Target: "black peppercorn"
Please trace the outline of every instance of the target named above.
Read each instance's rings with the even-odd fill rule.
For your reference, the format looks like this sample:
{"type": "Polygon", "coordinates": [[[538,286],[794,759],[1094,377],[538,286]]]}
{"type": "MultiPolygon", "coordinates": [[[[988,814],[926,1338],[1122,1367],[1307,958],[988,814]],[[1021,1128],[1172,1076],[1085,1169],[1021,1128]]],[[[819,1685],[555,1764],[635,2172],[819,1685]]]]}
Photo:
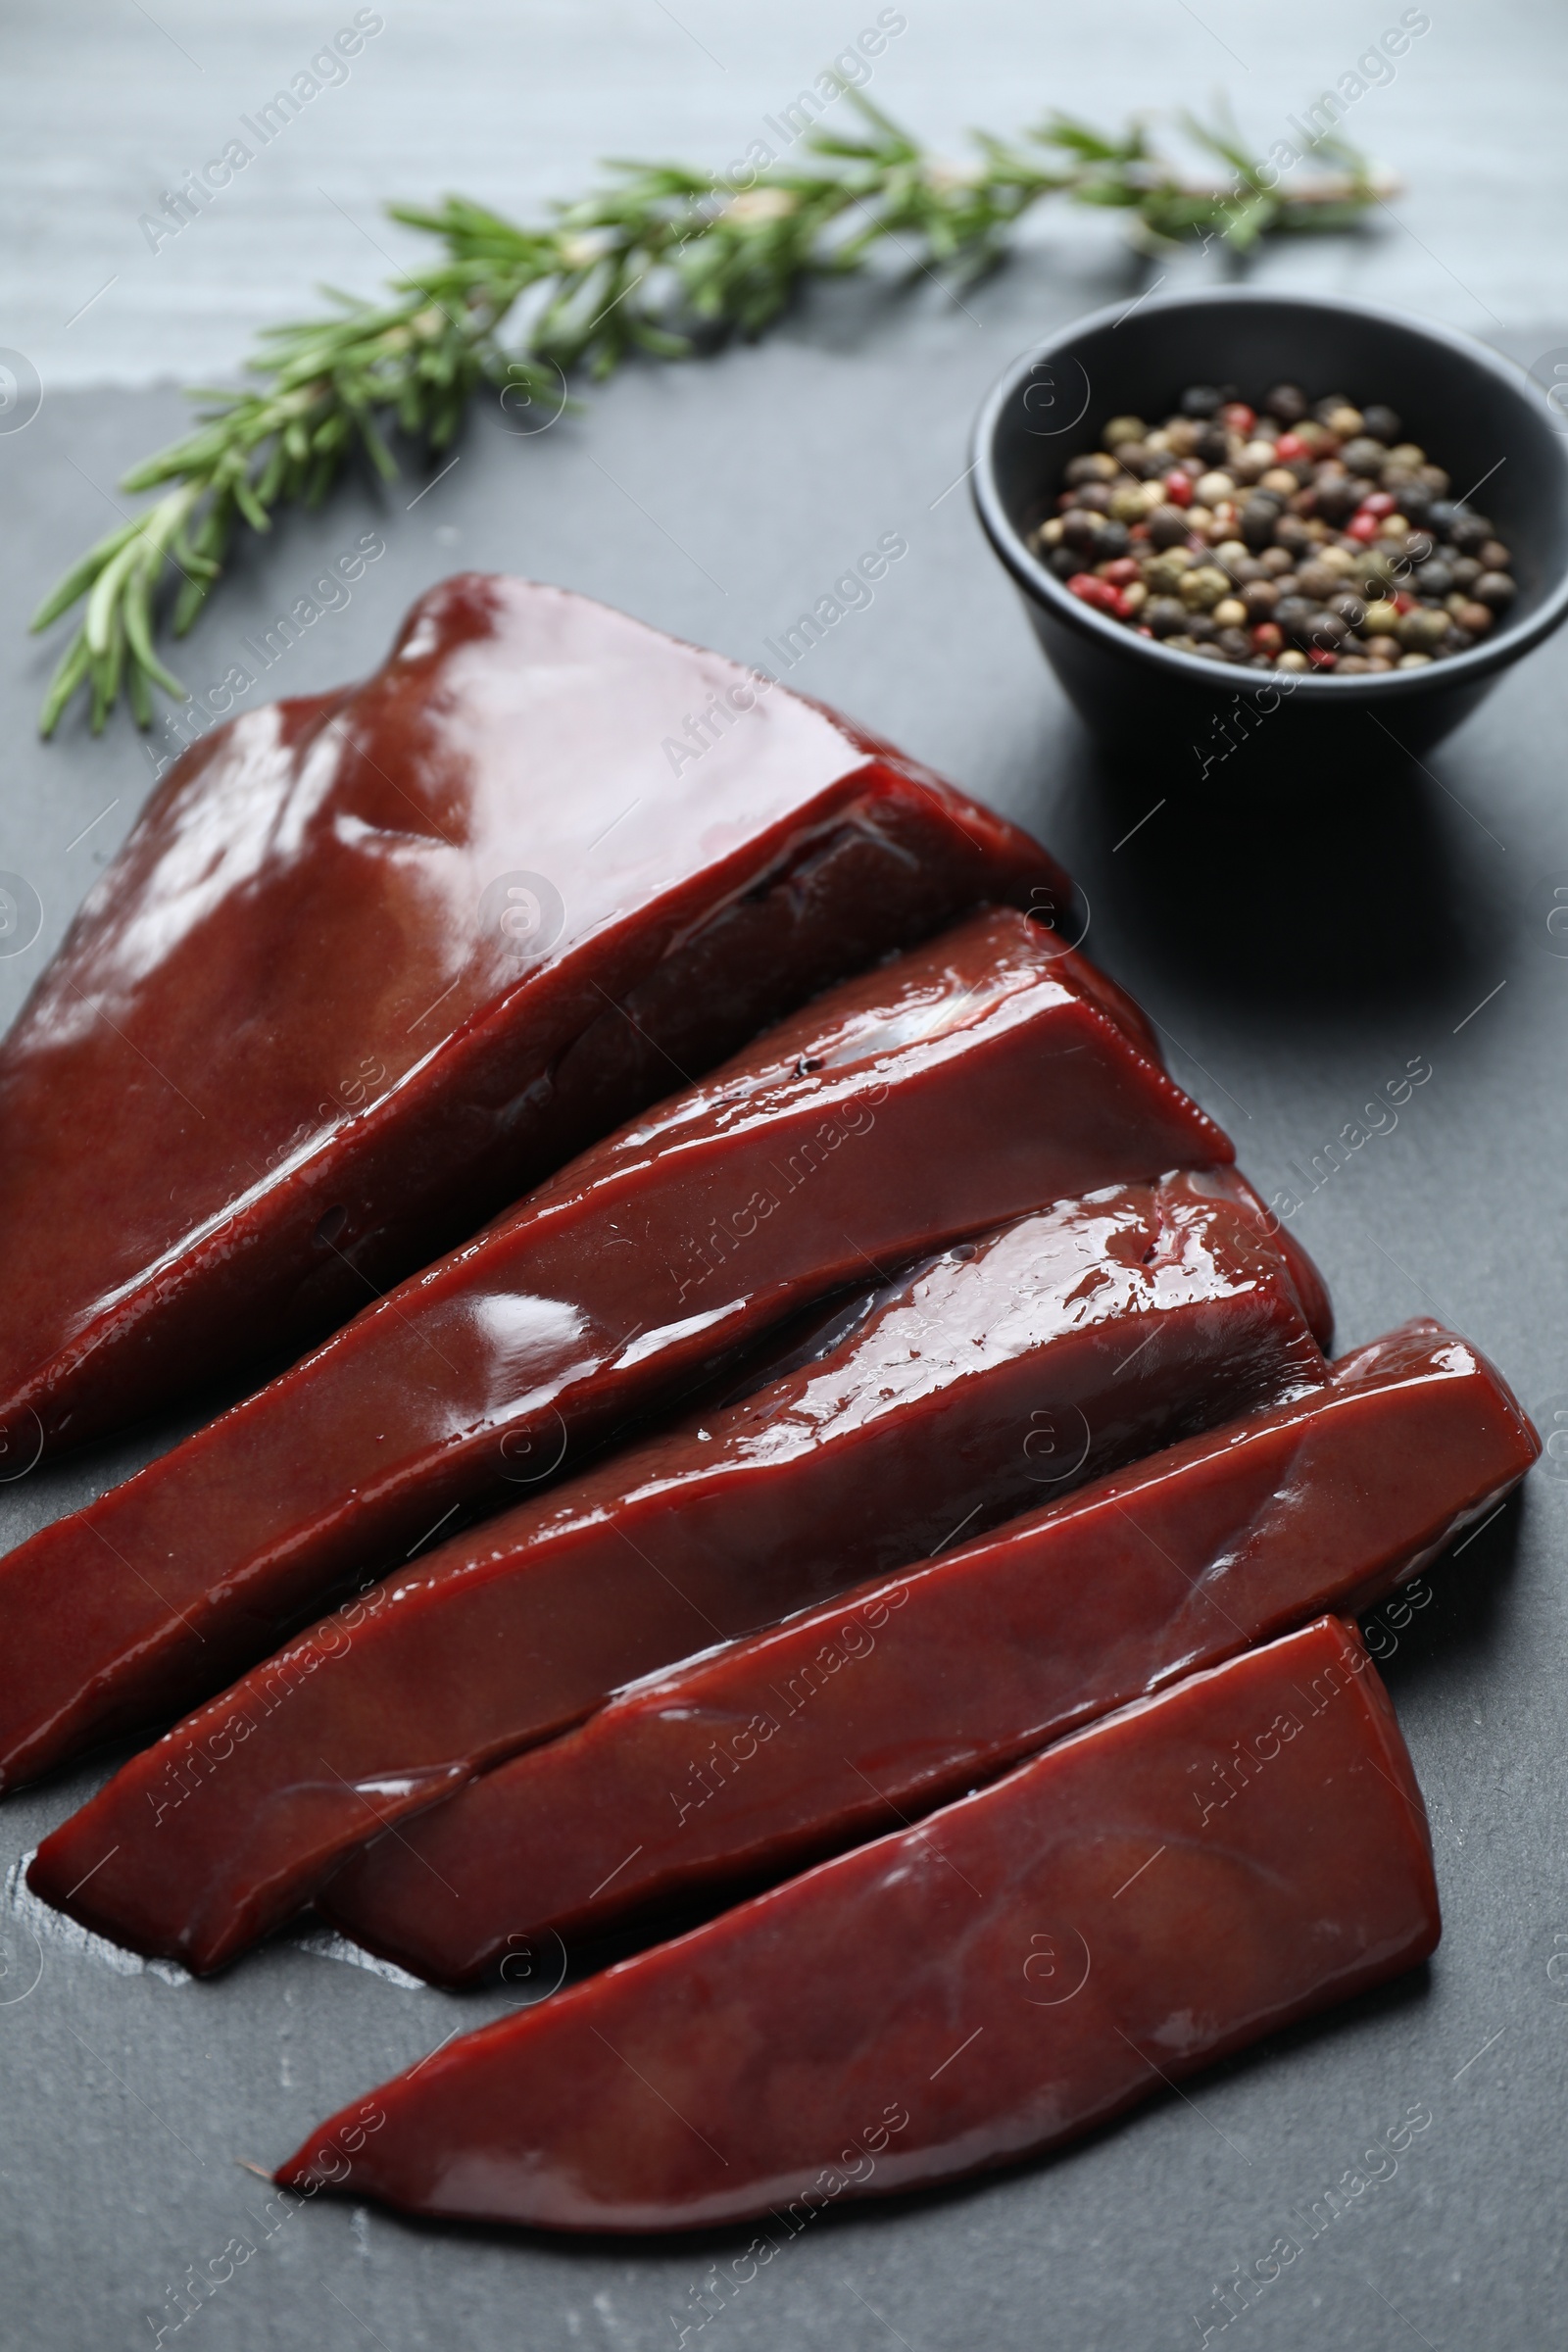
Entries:
{"type": "Polygon", "coordinates": [[[1188,621],[1187,610],[1178,598],[1165,596],[1156,596],[1150,599],[1143,610],[1142,617],[1156,637],[1162,638],[1186,632],[1188,621]]]}
{"type": "Polygon", "coordinates": [[[1447,535],[1461,554],[1479,556],[1482,549],[1493,536],[1493,526],[1484,516],[1462,512],[1447,535]]]}
{"type": "Polygon", "coordinates": [[[1296,424],[1306,416],[1307,406],[1305,395],[1298,386],[1290,383],[1282,383],[1273,387],[1265,396],[1262,406],[1265,413],[1286,425],[1296,424]]]}
{"type": "Polygon", "coordinates": [[[1317,610],[1308,598],[1293,595],[1280,598],[1274,609],[1273,619],[1289,639],[1301,640],[1309,637],[1312,624],[1317,615],[1317,610]]]}
{"type": "Polygon", "coordinates": [[[1455,525],[1465,511],[1457,503],[1447,499],[1435,497],[1430,506],[1427,518],[1430,527],[1442,537],[1449,537],[1455,525]]]}
{"type": "Polygon", "coordinates": [[[1475,557],[1455,555],[1448,564],[1452,589],[1469,594],[1473,592],[1475,584],[1482,575],[1483,567],[1475,557]]]}
{"type": "Polygon", "coordinates": [[[1280,518],[1275,529],[1275,543],[1288,552],[1298,555],[1314,545],[1313,535],[1299,516],[1287,514],[1280,518]]]}
{"type": "Polygon", "coordinates": [[[1369,487],[1365,480],[1346,474],[1319,481],[1316,492],[1316,512],[1328,521],[1338,524],[1348,520],[1356,510],[1369,487]]]}
{"type": "Polygon", "coordinates": [[[1414,594],[1441,601],[1455,590],[1457,583],[1448,565],[1435,556],[1430,560],[1420,564],[1411,583],[1414,594]]]}
{"type": "Polygon", "coordinates": [[[1476,601],[1498,612],[1512,602],[1517,592],[1515,583],[1510,575],[1497,571],[1487,571],[1476,581],[1472,592],[1476,601]]]}
{"type": "Polygon", "coordinates": [[[1204,419],[1213,417],[1222,403],[1219,388],[1208,385],[1194,385],[1183,391],[1179,405],[1181,413],[1190,418],[1204,419]]]}
{"type": "Polygon", "coordinates": [[[1341,458],[1348,470],[1354,474],[1370,475],[1380,473],[1388,457],[1388,447],[1379,439],[1365,433],[1353,437],[1342,447],[1341,458]]]}
{"type": "Polygon", "coordinates": [[[1191,532],[1185,510],[1172,505],[1163,505],[1154,509],[1146,520],[1151,544],[1160,550],[1185,544],[1191,532]]]}
{"type": "Polygon", "coordinates": [[[1096,544],[1096,561],[1116,560],[1126,555],[1130,544],[1128,526],[1112,518],[1102,524],[1096,544]]]}
{"type": "Polygon", "coordinates": [[[1056,546],[1052,552],[1048,560],[1048,567],[1056,578],[1066,581],[1084,568],[1084,559],[1079,553],[1066,546],[1056,546]]]}
{"type": "Polygon", "coordinates": [[[1402,420],[1392,408],[1384,404],[1372,404],[1362,411],[1363,427],[1366,434],[1392,447],[1398,444],[1402,435],[1402,420]]]}
{"type": "Polygon", "coordinates": [[[1200,427],[1194,454],[1207,466],[1223,466],[1229,454],[1229,436],[1223,424],[1212,422],[1200,427]]]}
{"type": "Polygon", "coordinates": [[[1241,511],[1239,521],[1240,534],[1246,545],[1254,550],[1260,550],[1272,543],[1281,513],[1280,503],[1270,495],[1262,494],[1248,499],[1241,511]]]}
{"type": "Polygon", "coordinates": [[[1364,620],[1367,607],[1364,601],[1349,591],[1346,591],[1331,598],[1327,609],[1340,618],[1351,629],[1359,629],[1364,620]]]}
{"type": "Polygon", "coordinates": [[[1081,509],[1072,509],[1062,518],[1061,542],[1065,548],[1087,554],[1096,549],[1102,525],[1100,517],[1092,513],[1081,509]]]}

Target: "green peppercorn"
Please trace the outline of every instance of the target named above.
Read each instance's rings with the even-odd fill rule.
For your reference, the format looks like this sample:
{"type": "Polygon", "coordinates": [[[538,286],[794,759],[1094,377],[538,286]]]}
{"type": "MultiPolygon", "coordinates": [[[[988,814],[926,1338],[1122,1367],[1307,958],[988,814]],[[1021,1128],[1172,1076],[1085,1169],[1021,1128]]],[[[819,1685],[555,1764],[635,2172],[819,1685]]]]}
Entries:
{"type": "Polygon", "coordinates": [[[1189,611],[1198,610],[1207,612],[1229,594],[1230,584],[1224,572],[1216,565],[1200,564],[1183,575],[1178,592],[1189,611]]]}
{"type": "Polygon", "coordinates": [[[1402,648],[1408,653],[1430,653],[1442,642],[1449,624],[1448,614],[1442,610],[1423,606],[1416,606],[1399,616],[1394,632],[1402,648]]]}
{"type": "Polygon", "coordinates": [[[1152,593],[1175,596],[1179,591],[1182,578],[1194,565],[1194,559],[1188,550],[1184,547],[1171,549],[1151,559],[1144,566],[1144,576],[1152,593]]]}
{"type": "Polygon", "coordinates": [[[1114,478],[1119,469],[1114,459],[1101,452],[1082,454],[1071,460],[1065,469],[1064,482],[1069,488],[1093,481],[1104,481],[1114,478]]]}

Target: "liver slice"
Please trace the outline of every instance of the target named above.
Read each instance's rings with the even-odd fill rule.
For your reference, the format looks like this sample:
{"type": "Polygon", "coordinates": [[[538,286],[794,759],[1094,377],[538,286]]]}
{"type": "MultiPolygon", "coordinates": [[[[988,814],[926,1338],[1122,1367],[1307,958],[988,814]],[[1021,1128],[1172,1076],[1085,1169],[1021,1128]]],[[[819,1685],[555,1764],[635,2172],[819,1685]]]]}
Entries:
{"type": "Polygon", "coordinates": [[[384,666],[359,687],[260,709],[216,729],[175,763],[97,885],[0,1052],[0,1226],[7,1236],[7,1279],[0,1291],[0,1418],[10,1450],[72,1444],[136,1417],[224,1367],[302,1346],[465,1235],[594,1140],[810,996],[985,901],[1059,910],[1069,894],[1061,869],[1028,837],[835,714],[582,597],[517,580],[469,574],[439,585],[414,607],[384,666]],[[662,746],[689,713],[729,695],[727,730],[676,775],[662,746]]]}
{"type": "Polygon", "coordinates": [[[1064,2143],[1229,2052],[1413,1966],[1435,1947],[1441,1930],[1426,1813],[1387,1694],[1353,1628],[1328,1618],[1097,1723],[917,1827],[837,1857],[673,1941],[440,2050],[315,2132],[275,2177],[416,2212],[566,2230],[661,2231],[774,2215],[769,2234],[793,2234],[826,2205],[954,2180],[1064,2143]]]}

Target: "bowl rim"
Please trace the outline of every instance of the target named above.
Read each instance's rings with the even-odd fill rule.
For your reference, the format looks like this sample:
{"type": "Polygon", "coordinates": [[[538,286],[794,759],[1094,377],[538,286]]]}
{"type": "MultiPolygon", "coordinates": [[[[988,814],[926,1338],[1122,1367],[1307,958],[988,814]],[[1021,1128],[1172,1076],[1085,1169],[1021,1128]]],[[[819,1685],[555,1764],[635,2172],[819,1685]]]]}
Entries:
{"type": "MultiPolygon", "coordinates": [[[[1066,356],[1080,340],[1121,321],[1130,306],[1118,302],[1085,315],[1013,359],[987,394],[974,422],[971,444],[971,494],[986,537],[1021,591],[1064,625],[1130,660],[1143,660],[1174,685],[1193,687],[1204,682],[1233,694],[1273,692],[1277,698],[1287,678],[1292,697],[1396,700],[1481,681],[1538,645],[1568,617],[1568,567],[1540,606],[1467,651],[1411,670],[1381,676],[1264,670],[1169,649],[1159,640],[1143,637],[1074,597],[1030,550],[1007,514],[996,481],[996,444],[1004,413],[1019,384],[1042,360],[1066,356]]],[[[1310,314],[1352,315],[1404,329],[1461,359],[1510,398],[1522,401],[1529,371],[1466,332],[1385,304],[1244,286],[1226,286],[1157,295],[1137,306],[1146,318],[1194,308],[1270,306],[1310,314]]],[[[1568,435],[1559,437],[1559,466],[1568,477],[1568,435]]]]}

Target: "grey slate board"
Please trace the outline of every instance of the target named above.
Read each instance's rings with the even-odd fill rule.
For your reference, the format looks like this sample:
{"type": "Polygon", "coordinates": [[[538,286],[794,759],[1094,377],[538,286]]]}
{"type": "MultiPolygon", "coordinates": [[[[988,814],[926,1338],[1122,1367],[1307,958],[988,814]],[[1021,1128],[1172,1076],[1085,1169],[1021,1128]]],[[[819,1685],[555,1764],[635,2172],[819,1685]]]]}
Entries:
{"type": "MultiPolygon", "coordinates": [[[[750,2233],[686,2243],[557,2243],[405,2225],[372,2210],[278,2202],[240,2162],[270,2166],[339,2103],[501,2004],[406,1987],[282,1940],[210,1985],[116,1967],[24,1906],[6,1919],[3,1950],[0,2344],[113,2352],[158,2340],[253,2352],[380,2343],[394,2352],[710,2345],[1023,2352],[1199,2344],[1230,2266],[1250,2266],[1416,2102],[1432,2115],[1392,2177],[1317,2233],[1225,2339],[1283,2352],[1335,2343],[1538,2350],[1560,2311],[1563,2065],[1568,2014],[1567,1847],[1560,1795],[1568,1730],[1564,1480],[1537,1473],[1526,1495],[1443,1568],[1387,1666],[1433,1815],[1446,1934],[1429,1972],[1209,2074],[1070,2154],[920,2201],[824,2219],[742,2284],[731,2266],[750,2233]],[[181,2327],[174,2289],[253,2247],[181,2327]]],[[[1564,1225],[1566,960],[1544,925],[1551,884],[1568,873],[1561,765],[1568,656],[1548,647],[1413,779],[1370,744],[1366,770],[1197,824],[1184,747],[1155,743],[1130,785],[1105,778],[1058,695],[957,487],[970,413],[995,372],[1033,334],[1141,279],[1130,270],[1069,285],[1040,257],[951,307],[923,290],[906,305],[820,304],[769,346],[681,373],[637,372],[531,441],[482,412],[454,470],[423,496],[355,491],[250,553],[181,659],[202,687],[368,529],[388,543],[344,607],[316,622],[256,692],[308,692],[371,666],[415,593],[457,566],[511,568],[572,585],[750,661],[883,531],[909,541],[867,610],[851,612],[792,674],[1039,830],[1082,879],[1093,908],[1088,945],[1160,1021],[1176,1073],[1236,1135],[1244,1164],[1267,1193],[1283,1187],[1412,1055],[1433,1065],[1398,1121],[1312,1193],[1295,1222],[1330,1277],[1348,1346],[1416,1312],[1439,1311],[1491,1351],[1536,1410],[1568,1409],[1564,1225]]],[[[62,557],[104,523],[116,474],[179,421],[172,393],[56,395],[27,432],[0,439],[9,562],[0,580],[0,689],[13,760],[0,810],[0,867],[27,878],[44,910],[37,943],[0,963],[0,1015],[9,1016],[150,782],[147,755],[125,730],[38,747],[30,723],[49,659],[19,638],[27,608],[62,557]]],[[[169,1426],[0,1488],[0,1544],[74,1505],[179,1434],[169,1426]]],[[[0,1804],[0,1858],[20,1858],[103,1777],[100,1767],[0,1804]]],[[[1521,357],[1568,339],[1525,325],[1521,357]]]]}

